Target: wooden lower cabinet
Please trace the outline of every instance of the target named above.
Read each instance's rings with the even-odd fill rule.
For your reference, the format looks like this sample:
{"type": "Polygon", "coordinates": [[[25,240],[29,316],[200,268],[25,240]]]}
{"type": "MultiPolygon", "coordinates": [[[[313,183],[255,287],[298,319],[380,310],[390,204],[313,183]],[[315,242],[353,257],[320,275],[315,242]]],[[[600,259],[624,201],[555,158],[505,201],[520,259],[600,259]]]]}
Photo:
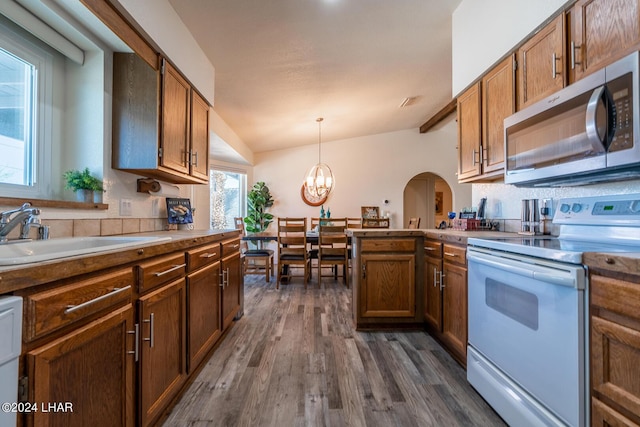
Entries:
{"type": "Polygon", "coordinates": [[[220,337],[222,333],[221,296],[222,289],[220,283],[220,262],[219,261],[187,276],[188,318],[188,350],[189,358],[188,369],[190,373],[197,367],[220,337]]]}
{"type": "Polygon", "coordinates": [[[357,232],[352,235],[352,246],[354,255],[352,260],[351,279],[353,286],[353,316],[356,329],[412,325],[417,326],[422,323],[422,264],[416,261],[422,258],[422,232],[413,230],[408,232],[396,231],[378,237],[382,232],[361,232],[365,236],[360,238],[357,232]]]}
{"type": "Polygon", "coordinates": [[[37,402],[38,411],[33,413],[32,421],[27,418],[27,425],[42,426],[80,427],[89,426],[135,426],[134,401],[135,331],[133,306],[128,304],[61,337],[47,344],[29,351],[26,355],[27,372],[32,392],[28,401],[37,402]],[[49,403],[70,403],[72,411],[47,411],[49,403]]]}
{"type": "Polygon", "coordinates": [[[186,362],[186,288],[185,278],[181,278],[143,296],[138,301],[141,342],[139,368],[139,384],[140,424],[144,426],[150,425],[157,421],[165,409],[180,390],[187,377],[186,362]]]}
{"type": "Polygon", "coordinates": [[[442,314],[442,340],[447,347],[458,360],[466,366],[467,326],[467,270],[466,266],[449,263],[445,259],[443,267],[442,314]]]}
{"type": "Polygon", "coordinates": [[[637,270],[633,271],[634,276],[621,274],[622,269],[610,272],[604,271],[590,272],[590,328],[591,416],[593,426],[640,426],[640,276],[637,276],[637,270]]]}
{"type": "Polygon", "coordinates": [[[467,285],[466,246],[447,244],[433,240],[427,239],[425,243],[424,272],[424,319],[426,328],[433,336],[439,340],[461,365],[466,366],[467,326],[467,285]]]}
{"type": "Polygon", "coordinates": [[[363,254],[361,258],[362,264],[362,277],[360,283],[362,289],[360,303],[362,317],[385,318],[400,318],[404,317],[414,319],[416,312],[415,283],[415,254],[363,254]]]}
{"type": "Polygon", "coordinates": [[[241,285],[242,277],[240,252],[235,252],[231,255],[223,258],[222,263],[223,276],[222,297],[222,305],[221,309],[222,315],[222,327],[225,331],[232,323],[234,318],[240,309],[241,303],[241,293],[242,289],[241,285]]]}

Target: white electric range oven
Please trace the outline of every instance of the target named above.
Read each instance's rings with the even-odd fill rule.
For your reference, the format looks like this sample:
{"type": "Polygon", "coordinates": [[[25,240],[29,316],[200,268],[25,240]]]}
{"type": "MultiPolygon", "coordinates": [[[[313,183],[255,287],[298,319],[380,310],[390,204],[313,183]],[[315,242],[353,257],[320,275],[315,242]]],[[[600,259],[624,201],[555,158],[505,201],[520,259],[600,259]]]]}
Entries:
{"type": "Polygon", "coordinates": [[[589,424],[588,325],[588,275],[582,260],[583,252],[640,252],[640,194],[563,199],[558,203],[553,222],[560,225],[560,236],[528,236],[500,239],[485,239],[469,238],[468,243],[468,334],[467,379],[485,399],[512,426],[584,426],[589,424]]]}

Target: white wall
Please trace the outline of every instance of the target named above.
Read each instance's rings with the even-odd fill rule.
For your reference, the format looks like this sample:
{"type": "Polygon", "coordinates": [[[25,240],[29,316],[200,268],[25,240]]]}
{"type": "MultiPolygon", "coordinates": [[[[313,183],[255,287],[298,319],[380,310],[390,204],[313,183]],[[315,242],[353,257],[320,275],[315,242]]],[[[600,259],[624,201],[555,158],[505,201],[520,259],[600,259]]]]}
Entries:
{"type": "Polygon", "coordinates": [[[564,0],[463,0],[453,14],[452,19],[452,93],[457,95],[495,63],[555,12],[568,2],[564,0]]]}
{"type": "MultiPolygon", "coordinates": [[[[333,217],[348,216],[360,217],[360,206],[379,206],[381,210],[391,211],[391,227],[402,227],[403,211],[403,195],[405,187],[414,176],[424,172],[433,172],[447,181],[452,188],[454,207],[467,206],[471,200],[471,186],[457,184],[457,153],[456,148],[457,132],[456,119],[452,116],[435,129],[425,134],[420,134],[418,129],[413,129],[322,143],[322,160],[332,168],[336,181],[336,186],[325,205],[325,209],[330,208],[333,217]],[[389,205],[383,206],[383,199],[389,199],[389,205]]],[[[302,147],[255,154],[254,181],[265,181],[276,202],[270,211],[277,216],[295,216],[318,217],[320,208],[306,206],[299,195],[305,173],[318,161],[318,148],[316,144],[302,147]]]]}

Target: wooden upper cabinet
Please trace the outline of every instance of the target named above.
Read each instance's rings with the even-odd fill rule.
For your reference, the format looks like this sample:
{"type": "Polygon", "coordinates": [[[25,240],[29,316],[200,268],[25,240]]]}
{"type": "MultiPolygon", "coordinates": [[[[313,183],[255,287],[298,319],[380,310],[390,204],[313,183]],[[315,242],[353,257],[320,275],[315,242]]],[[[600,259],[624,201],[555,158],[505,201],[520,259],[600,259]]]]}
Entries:
{"type": "Polygon", "coordinates": [[[196,92],[192,90],[191,94],[191,155],[190,174],[199,179],[208,180],[208,172],[209,128],[209,106],[205,100],[196,92]]]}
{"type": "Polygon", "coordinates": [[[565,14],[563,12],[521,46],[517,51],[518,87],[518,111],[556,92],[565,86],[564,62],[565,58],[565,14]]]}
{"type": "Polygon", "coordinates": [[[500,63],[482,78],[482,149],[483,173],[503,171],[505,158],[504,147],[504,119],[515,113],[515,57],[511,55],[500,63]]]}
{"type": "Polygon", "coordinates": [[[480,153],[481,139],[481,101],[480,82],[479,81],[458,97],[457,106],[458,136],[458,179],[461,180],[480,175],[481,171],[480,153]]]}
{"type": "Polygon", "coordinates": [[[567,64],[570,84],[622,57],[640,48],[640,0],[579,0],[567,11],[568,55],[567,64]]]}
{"type": "Polygon", "coordinates": [[[113,137],[112,164],[113,168],[163,180],[168,182],[190,184],[203,184],[208,182],[208,160],[209,132],[208,123],[209,105],[191,86],[187,80],[167,61],[163,59],[162,71],[153,69],[136,54],[126,53],[115,53],[114,57],[113,114],[113,137]]]}
{"type": "Polygon", "coordinates": [[[162,106],[160,150],[160,165],[184,174],[189,174],[189,160],[190,145],[189,141],[190,123],[190,85],[170,63],[163,59],[162,86],[162,106]]]}

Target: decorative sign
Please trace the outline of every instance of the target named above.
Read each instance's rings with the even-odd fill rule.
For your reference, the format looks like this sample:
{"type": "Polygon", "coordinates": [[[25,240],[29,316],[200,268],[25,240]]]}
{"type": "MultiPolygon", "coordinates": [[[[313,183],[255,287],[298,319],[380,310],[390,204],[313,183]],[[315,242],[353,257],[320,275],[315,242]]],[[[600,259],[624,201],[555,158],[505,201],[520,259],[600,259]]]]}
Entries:
{"type": "Polygon", "coordinates": [[[189,224],[193,223],[192,210],[190,204],[190,199],[180,198],[166,198],[167,211],[168,215],[168,224],[189,224]]]}

